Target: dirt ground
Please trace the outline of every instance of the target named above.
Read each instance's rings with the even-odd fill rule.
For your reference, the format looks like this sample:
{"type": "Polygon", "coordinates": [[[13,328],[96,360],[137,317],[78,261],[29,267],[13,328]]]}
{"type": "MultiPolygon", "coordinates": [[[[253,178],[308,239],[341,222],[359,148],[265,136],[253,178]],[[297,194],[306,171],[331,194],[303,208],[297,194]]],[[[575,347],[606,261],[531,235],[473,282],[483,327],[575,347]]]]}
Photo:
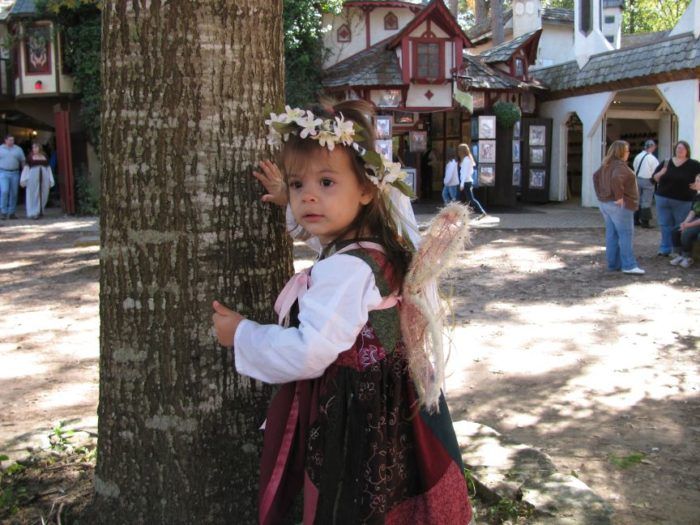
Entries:
{"type": "MultiPolygon", "coordinates": [[[[458,260],[446,284],[456,310],[447,392],[454,420],[468,418],[491,426],[515,440],[547,451],[562,472],[574,473],[613,506],[615,524],[699,524],[700,502],[700,264],[688,270],[671,267],[666,258],[656,257],[657,230],[639,232],[635,247],[646,277],[633,277],[604,271],[601,229],[580,230],[477,230],[470,248],[458,260]]],[[[47,436],[59,419],[78,428],[94,430],[98,371],[98,247],[74,247],[76,240],[96,233],[94,222],[58,218],[44,223],[0,223],[0,453],[18,458],[28,444],[48,445],[47,436]]]]}

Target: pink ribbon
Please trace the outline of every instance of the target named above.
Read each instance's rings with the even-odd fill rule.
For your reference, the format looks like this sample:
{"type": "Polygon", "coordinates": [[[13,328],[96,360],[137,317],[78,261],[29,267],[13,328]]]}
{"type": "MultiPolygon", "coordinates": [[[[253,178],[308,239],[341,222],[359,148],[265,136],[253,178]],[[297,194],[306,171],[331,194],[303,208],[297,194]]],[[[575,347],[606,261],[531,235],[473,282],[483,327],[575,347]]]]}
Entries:
{"type": "Polygon", "coordinates": [[[283,289],[277,297],[274,307],[275,311],[278,315],[278,324],[282,326],[284,321],[288,315],[295,301],[303,296],[307,291],[309,284],[309,268],[296,274],[288,281],[283,289]]]}

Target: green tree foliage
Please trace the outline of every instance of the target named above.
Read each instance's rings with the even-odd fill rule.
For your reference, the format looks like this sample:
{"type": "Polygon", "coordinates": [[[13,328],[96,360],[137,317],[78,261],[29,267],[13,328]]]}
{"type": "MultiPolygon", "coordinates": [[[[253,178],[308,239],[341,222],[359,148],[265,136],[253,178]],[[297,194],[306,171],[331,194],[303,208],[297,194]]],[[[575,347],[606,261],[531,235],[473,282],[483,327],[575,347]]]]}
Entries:
{"type": "Polygon", "coordinates": [[[321,17],[323,12],[339,12],[342,5],[342,0],[329,0],[322,2],[311,0],[285,0],[283,10],[284,21],[285,67],[285,94],[286,102],[293,106],[300,106],[305,105],[316,100],[321,87],[321,69],[325,50],[322,39],[322,21],[321,17]]]}
{"type": "Polygon", "coordinates": [[[38,12],[54,16],[63,35],[64,55],[66,63],[74,79],[76,90],[80,93],[81,99],[80,115],[82,126],[89,140],[99,152],[100,132],[101,77],[100,71],[101,23],[100,2],[93,0],[41,0],[36,3],[38,12]]]}
{"type": "Polygon", "coordinates": [[[678,21],[689,5],[690,0],[627,0],[625,3],[625,9],[623,13],[623,33],[633,33],[663,31],[672,29],[678,21]]]}

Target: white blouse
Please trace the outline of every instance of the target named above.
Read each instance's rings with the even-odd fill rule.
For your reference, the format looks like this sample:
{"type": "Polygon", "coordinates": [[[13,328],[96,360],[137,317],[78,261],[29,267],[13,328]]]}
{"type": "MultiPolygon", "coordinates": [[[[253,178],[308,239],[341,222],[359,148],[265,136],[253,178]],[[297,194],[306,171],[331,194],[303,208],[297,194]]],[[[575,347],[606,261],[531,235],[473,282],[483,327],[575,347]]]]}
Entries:
{"type": "Polygon", "coordinates": [[[299,327],[286,328],[271,324],[263,325],[246,319],[239,324],[234,337],[235,367],[239,373],[268,383],[278,384],[319,377],[336,359],[338,355],[352,346],[363,326],[367,323],[369,311],[377,307],[382,301],[372,270],[366,262],[353,255],[337,254],[317,262],[312,268],[308,290],[299,301],[299,327]]]}

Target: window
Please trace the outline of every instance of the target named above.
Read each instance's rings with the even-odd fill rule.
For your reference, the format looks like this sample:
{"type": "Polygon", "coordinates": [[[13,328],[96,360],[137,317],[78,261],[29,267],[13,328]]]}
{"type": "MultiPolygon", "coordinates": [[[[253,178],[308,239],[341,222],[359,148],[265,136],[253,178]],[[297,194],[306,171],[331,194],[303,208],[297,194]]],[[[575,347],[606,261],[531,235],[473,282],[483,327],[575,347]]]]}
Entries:
{"type": "Polygon", "coordinates": [[[615,16],[605,16],[604,18],[604,22],[607,24],[614,24],[615,22],[615,16]]]}
{"type": "Polygon", "coordinates": [[[579,5],[580,13],[579,30],[587,36],[592,30],[593,24],[593,13],[592,0],[581,0],[579,5]]]}
{"type": "Polygon", "coordinates": [[[525,75],[525,61],[521,58],[516,58],[514,62],[514,76],[519,78],[523,78],[525,75]]]}
{"type": "Polygon", "coordinates": [[[441,44],[437,42],[416,42],[415,54],[414,77],[421,79],[436,80],[442,79],[441,64],[442,66],[441,53],[441,44]]]}
{"type": "Polygon", "coordinates": [[[343,24],[338,28],[337,33],[337,41],[342,43],[351,41],[351,32],[347,24],[343,24]]]}
{"type": "Polygon", "coordinates": [[[384,18],[384,30],[398,30],[398,18],[393,12],[389,12],[384,18]]]}

